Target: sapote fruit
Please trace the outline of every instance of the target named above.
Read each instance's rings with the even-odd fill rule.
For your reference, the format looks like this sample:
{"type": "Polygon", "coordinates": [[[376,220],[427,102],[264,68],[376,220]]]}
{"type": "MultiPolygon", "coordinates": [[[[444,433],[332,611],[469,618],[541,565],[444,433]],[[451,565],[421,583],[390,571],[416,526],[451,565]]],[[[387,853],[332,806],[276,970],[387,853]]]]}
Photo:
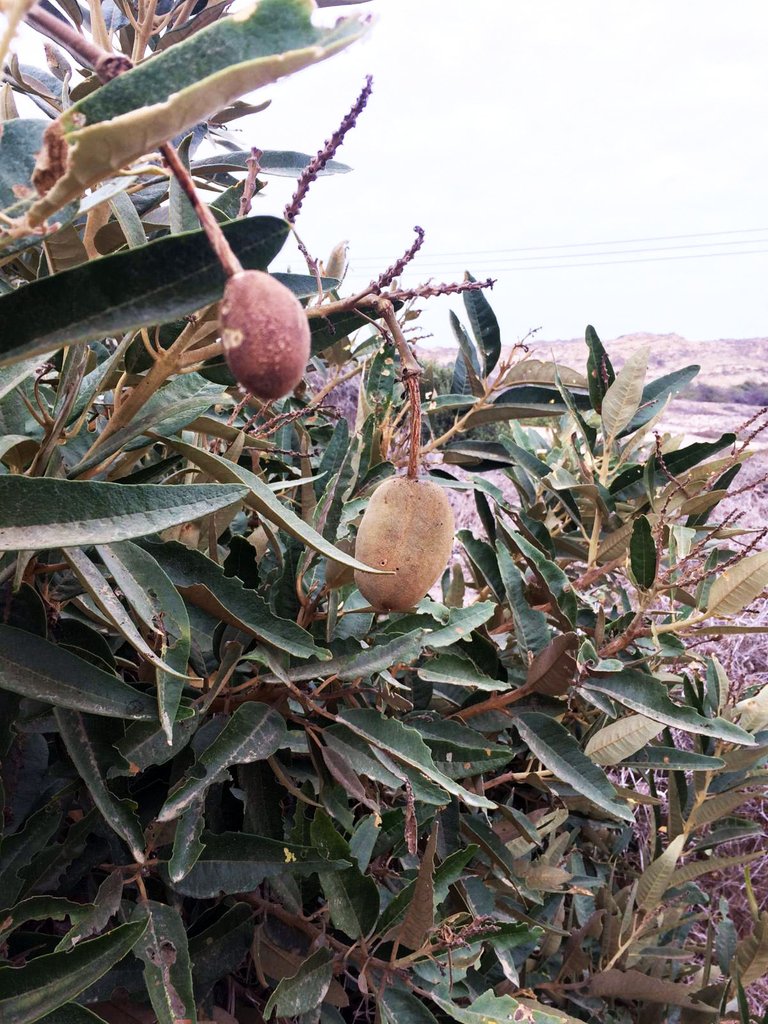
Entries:
{"type": "Polygon", "coordinates": [[[310,328],[304,309],[290,290],[269,274],[256,270],[241,270],[228,279],[220,309],[223,349],[227,364],[240,385],[262,400],[272,400],[290,394],[302,379],[310,353],[310,328]]]}
{"type": "Polygon", "coordinates": [[[362,594],[379,611],[407,611],[424,597],[442,574],[450,557],[454,536],[454,517],[444,489],[435,483],[406,477],[392,477],[381,484],[372,496],[359,526],[355,549],[355,558],[377,569],[392,570],[394,575],[376,575],[355,570],[355,580],[362,594]]]}

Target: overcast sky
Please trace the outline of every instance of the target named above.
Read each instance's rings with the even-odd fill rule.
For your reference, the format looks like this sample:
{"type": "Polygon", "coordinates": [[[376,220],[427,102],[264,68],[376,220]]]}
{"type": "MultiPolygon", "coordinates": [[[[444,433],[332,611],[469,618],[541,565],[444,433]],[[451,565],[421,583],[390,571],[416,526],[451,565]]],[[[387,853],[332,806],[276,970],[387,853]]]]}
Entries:
{"type": "MultiPolygon", "coordinates": [[[[251,120],[242,144],[315,151],[350,106],[368,72],[375,77],[370,105],[337,157],[353,166],[353,174],[316,182],[297,225],[311,250],[322,257],[340,239],[350,240],[350,285],[363,284],[409,245],[415,223],[428,232],[424,249],[409,278],[457,279],[467,268],[477,277],[498,277],[491,299],[509,343],[539,324],[542,339],[578,337],[590,321],[606,339],[635,331],[676,332],[692,339],[765,336],[768,332],[768,10],[765,0],[646,0],[641,4],[603,0],[375,0],[368,4],[320,12],[326,18],[357,10],[376,16],[368,38],[335,57],[259,94],[273,99],[271,108],[251,120]]],[[[446,300],[433,301],[426,323],[438,343],[450,343],[446,300]]],[[[280,212],[286,184],[271,178],[258,212],[280,212]]]]}

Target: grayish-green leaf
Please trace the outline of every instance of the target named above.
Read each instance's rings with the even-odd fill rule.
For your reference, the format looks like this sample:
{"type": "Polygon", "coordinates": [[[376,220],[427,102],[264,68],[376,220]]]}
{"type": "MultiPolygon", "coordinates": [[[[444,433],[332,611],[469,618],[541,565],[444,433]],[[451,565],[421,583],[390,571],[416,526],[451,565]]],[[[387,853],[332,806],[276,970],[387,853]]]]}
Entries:
{"type": "Polygon", "coordinates": [[[135,906],[132,920],[146,924],[146,929],[134,948],[134,952],[144,963],[144,977],[148,993],[159,1024],[178,1024],[182,1021],[196,1022],[196,1013],[186,929],[179,912],[176,908],[153,901],[143,901],[135,906]]]}

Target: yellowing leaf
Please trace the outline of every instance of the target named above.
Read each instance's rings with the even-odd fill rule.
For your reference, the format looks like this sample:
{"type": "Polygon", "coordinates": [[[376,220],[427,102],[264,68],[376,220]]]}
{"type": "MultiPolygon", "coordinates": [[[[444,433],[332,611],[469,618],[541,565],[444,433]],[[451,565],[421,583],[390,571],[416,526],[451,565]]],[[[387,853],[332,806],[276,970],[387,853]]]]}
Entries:
{"type": "Polygon", "coordinates": [[[606,437],[612,439],[617,437],[633,418],[640,404],[645,380],[649,350],[646,346],[631,355],[603,397],[601,413],[606,437]]]}
{"type": "Polygon", "coordinates": [[[661,723],[649,719],[642,715],[632,715],[620,719],[607,725],[592,736],[585,747],[585,752],[590,759],[599,765],[614,765],[635,753],[658,735],[663,727],[661,723]]]}
{"type": "Polygon", "coordinates": [[[707,615],[728,616],[736,615],[755,600],[768,585],[768,550],[763,550],[742,560],[729,568],[716,579],[710,590],[707,608],[707,615]]]}
{"type": "Polygon", "coordinates": [[[29,223],[35,226],[96,183],[238,99],[242,95],[335,54],[361,36],[366,29],[361,19],[343,18],[331,29],[315,29],[311,22],[312,0],[264,0],[258,5],[224,18],[117,78],[69,108],[46,130],[46,143],[38,161],[38,185],[44,166],[54,164],[47,174],[54,182],[28,211],[29,223]],[[66,147],[61,157],[62,141],[66,147]]]}

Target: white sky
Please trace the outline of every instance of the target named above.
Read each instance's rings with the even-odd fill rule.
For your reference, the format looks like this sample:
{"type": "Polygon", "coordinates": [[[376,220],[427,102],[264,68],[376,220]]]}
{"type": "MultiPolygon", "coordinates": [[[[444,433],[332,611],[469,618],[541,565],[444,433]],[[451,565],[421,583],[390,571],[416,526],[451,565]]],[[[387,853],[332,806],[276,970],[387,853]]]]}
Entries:
{"type": "MultiPolygon", "coordinates": [[[[350,285],[363,284],[410,245],[414,223],[427,229],[426,245],[407,282],[426,276],[452,281],[468,269],[477,277],[499,277],[491,297],[508,343],[540,324],[540,338],[576,337],[590,321],[606,339],[635,331],[676,332],[694,340],[768,335],[768,6],[764,0],[644,0],[643,4],[602,0],[375,0],[369,4],[323,11],[325,19],[358,10],[377,16],[369,37],[341,54],[257,95],[274,99],[271,108],[251,120],[242,145],[315,151],[350,106],[368,72],[375,76],[370,105],[337,157],[355,168],[351,175],[321,179],[313,186],[297,225],[311,251],[322,257],[340,239],[350,240],[350,285]],[[584,246],[673,235],[699,237],[584,246]],[[669,259],[694,254],[742,254],[688,259],[669,259]],[[524,252],[523,247],[573,247],[524,252]],[[655,250],[617,255],[616,250],[655,250]]],[[[439,344],[451,344],[446,299],[432,300],[425,322],[439,344]]],[[[288,184],[273,177],[256,212],[281,212],[288,184]]]]}

